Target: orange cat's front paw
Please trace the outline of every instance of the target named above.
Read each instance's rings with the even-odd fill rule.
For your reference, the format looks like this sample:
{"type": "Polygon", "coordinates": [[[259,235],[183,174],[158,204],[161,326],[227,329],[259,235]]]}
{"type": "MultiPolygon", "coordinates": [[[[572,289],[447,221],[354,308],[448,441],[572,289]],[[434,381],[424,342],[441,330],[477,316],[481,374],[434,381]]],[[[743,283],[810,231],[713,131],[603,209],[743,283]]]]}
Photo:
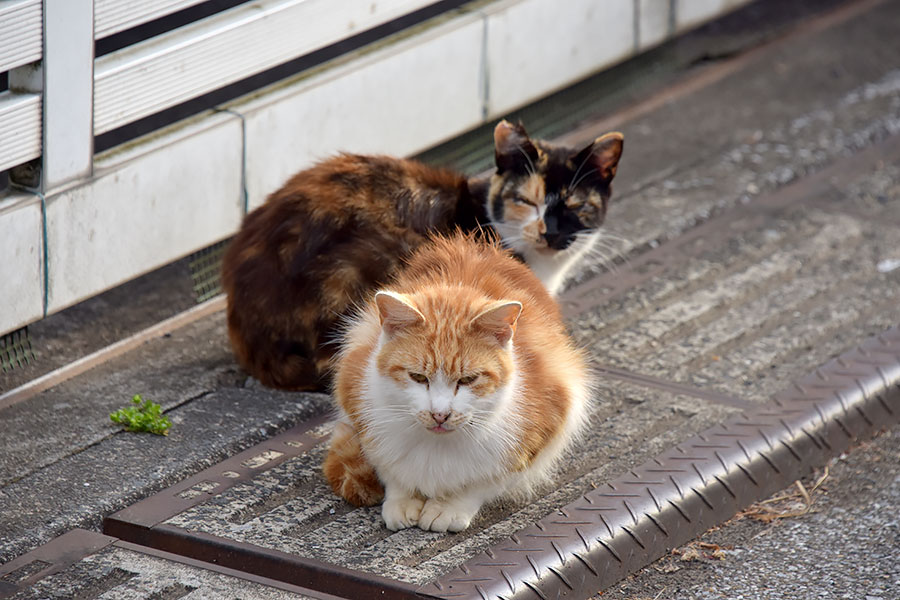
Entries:
{"type": "Polygon", "coordinates": [[[425,502],[417,498],[393,498],[385,500],[382,506],[382,516],[388,529],[395,531],[402,529],[411,527],[417,524],[425,502]]]}
{"type": "Polygon", "coordinates": [[[458,532],[466,529],[477,511],[463,505],[433,499],[429,499],[425,504],[418,519],[418,525],[422,530],[438,532],[458,532]]]}

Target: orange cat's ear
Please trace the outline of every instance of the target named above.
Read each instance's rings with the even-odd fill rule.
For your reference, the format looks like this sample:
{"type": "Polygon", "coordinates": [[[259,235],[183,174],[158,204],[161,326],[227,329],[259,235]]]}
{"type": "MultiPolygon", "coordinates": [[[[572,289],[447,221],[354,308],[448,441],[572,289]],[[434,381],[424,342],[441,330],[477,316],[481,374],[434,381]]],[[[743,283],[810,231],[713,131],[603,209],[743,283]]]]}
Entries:
{"type": "Polygon", "coordinates": [[[603,184],[607,184],[614,178],[623,149],[624,137],[620,132],[609,132],[599,137],[575,156],[571,161],[588,177],[584,178],[588,182],[591,178],[587,167],[590,167],[603,184]]]}
{"type": "Polygon", "coordinates": [[[510,339],[515,331],[516,323],[522,311],[522,303],[515,301],[499,301],[492,304],[472,320],[472,326],[493,336],[501,345],[505,345],[510,339]]]}
{"type": "Polygon", "coordinates": [[[494,132],[495,152],[495,160],[498,172],[514,169],[527,172],[530,166],[533,171],[534,163],[538,158],[538,153],[521,122],[513,126],[509,121],[503,120],[496,125],[494,132]]]}
{"type": "Polygon", "coordinates": [[[425,318],[405,295],[387,291],[378,291],[375,296],[375,301],[379,311],[382,326],[387,335],[392,335],[398,330],[415,324],[424,322],[425,318]]]}

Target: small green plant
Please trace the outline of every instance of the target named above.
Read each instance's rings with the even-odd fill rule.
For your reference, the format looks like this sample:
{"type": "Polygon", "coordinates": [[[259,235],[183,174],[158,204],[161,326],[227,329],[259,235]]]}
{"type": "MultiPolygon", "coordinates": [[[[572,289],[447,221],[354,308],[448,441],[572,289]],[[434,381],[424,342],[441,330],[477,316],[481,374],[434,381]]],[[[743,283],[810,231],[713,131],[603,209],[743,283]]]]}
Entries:
{"type": "Polygon", "coordinates": [[[136,432],[147,432],[159,435],[168,435],[168,431],[171,426],[171,422],[169,418],[161,414],[161,406],[148,400],[144,401],[139,394],[130,399],[133,406],[123,408],[110,414],[110,419],[115,423],[123,425],[127,431],[136,432]]]}

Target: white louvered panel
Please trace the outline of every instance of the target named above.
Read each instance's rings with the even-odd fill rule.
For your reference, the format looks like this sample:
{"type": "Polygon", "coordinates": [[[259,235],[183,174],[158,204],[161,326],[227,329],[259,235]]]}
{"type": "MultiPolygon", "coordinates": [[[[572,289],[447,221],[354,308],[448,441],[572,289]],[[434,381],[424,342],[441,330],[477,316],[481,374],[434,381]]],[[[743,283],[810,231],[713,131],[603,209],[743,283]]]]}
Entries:
{"type": "Polygon", "coordinates": [[[144,0],[137,2],[133,0],[95,0],[94,6],[95,16],[95,37],[99,39],[203,2],[206,0],[144,0]]]}
{"type": "Polygon", "coordinates": [[[37,94],[16,94],[9,92],[1,92],[0,97],[0,171],[22,163],[37,157],[41,154],[41,96],[37,94]]]}
{"type": "Polygon", "coordinates": [[[0,73],[19,66],[40,60],[42,53],[42,0],[0,0],[0,73]]]}
{"type": "Polygon", "coordinates": [[[95,134],[100,134],[257,73],[428,5],[431,0],[342,0],[339,4],[331,0],[262,0],[243,5],[196,23],[100,58],[95,63],[94,114],[95,134]]]}

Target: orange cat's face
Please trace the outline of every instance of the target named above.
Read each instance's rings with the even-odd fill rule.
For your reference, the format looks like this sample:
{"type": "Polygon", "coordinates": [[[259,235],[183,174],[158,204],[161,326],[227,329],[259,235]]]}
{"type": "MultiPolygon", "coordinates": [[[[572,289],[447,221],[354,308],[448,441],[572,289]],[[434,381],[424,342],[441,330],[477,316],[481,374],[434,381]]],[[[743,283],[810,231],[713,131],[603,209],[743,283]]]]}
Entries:
{"type": "Polygon", "coordinates": [[[450,434],[468,426],[489,424],[503,402],[514,375],[514,367],[509,345],[521,307],[518,302],[491,301],[463,288],[433,287],[409,296],[380,291],[376,298],[382,322],[382,342],[376,360],[379,384],[389,387],[397,402],[397,416],[413,421],[435,434],[450,434]]]}

